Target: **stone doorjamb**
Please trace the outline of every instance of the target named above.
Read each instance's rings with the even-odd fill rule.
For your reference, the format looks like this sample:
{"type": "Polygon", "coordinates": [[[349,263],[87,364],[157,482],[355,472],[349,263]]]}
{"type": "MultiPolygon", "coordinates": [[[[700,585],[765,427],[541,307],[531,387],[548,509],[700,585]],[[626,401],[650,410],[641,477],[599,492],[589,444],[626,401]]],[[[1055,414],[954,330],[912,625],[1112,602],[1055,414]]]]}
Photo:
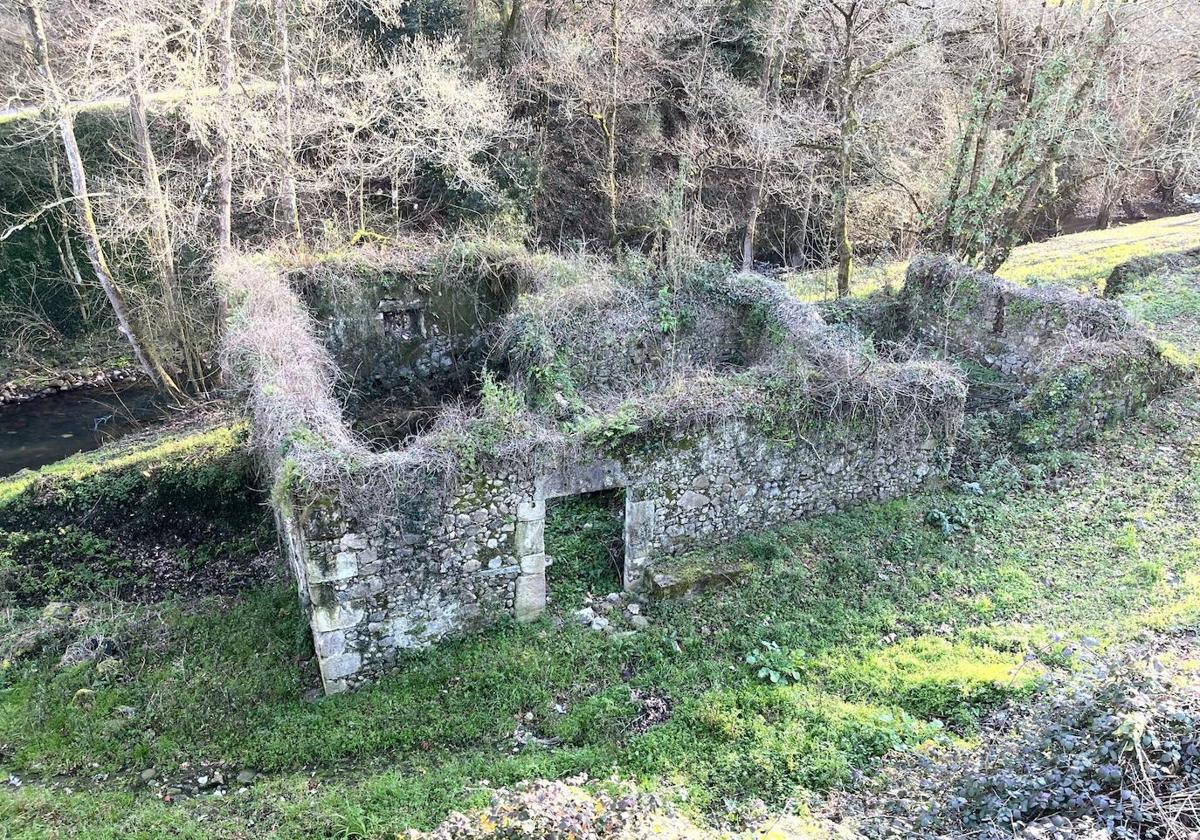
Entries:
{"type": "Polygon", "coordinates": [[[550,473],[535,481],[533,498],[518,504],[515,534],[517,555],[520,566],[514,602],[514,613],[518,621],[529,622],[539,617],[546,607],[546,568],[553,560],[546,555],[544,538],[547,500],[625,487],[624,535],[625,553],[623,585],[626,590],[634,590],[640,585],[649,556],[649,541],[652,531],[654,515],[654,500],[633,501],[628,491],[628,482],[621,464],[615,461],[602,461],[550,473]]]}

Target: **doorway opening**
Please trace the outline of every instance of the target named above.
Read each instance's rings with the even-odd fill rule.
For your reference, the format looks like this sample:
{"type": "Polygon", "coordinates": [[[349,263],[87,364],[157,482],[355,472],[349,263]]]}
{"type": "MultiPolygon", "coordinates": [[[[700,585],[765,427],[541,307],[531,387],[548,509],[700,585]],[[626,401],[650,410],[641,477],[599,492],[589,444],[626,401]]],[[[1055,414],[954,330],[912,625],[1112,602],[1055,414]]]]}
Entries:
{"type": "Polygon", "coordinates": [[[588,595],[600,596],[623,589],[625,549],[624,541],[625,491],[622,487],[547,500],[545,526],[545,552],[553,561],[546,573],[547,591],[550,603],[561,608],[571,609],[583,603],[588,595]]]}

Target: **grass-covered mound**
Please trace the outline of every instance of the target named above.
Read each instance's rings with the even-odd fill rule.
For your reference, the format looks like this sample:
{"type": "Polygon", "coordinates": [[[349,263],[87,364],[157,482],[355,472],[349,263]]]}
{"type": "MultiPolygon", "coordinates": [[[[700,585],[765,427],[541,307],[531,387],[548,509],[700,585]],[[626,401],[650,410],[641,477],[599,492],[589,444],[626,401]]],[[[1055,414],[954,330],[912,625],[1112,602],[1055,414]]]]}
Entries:
{"type": "Polygon", "coordinates": [[[1060,284],[1093,291],[1102,288],[1105,279],[1118,265],[1134,259],[1157,256],[1194,248],[1200,241],[1200,212],[1054,238],[1021,246],[1015,249],[998,273],[1002,278],[1023,284],[1060,284]]]}
{"type": "Polygon", "coordinates": [[[274,542],[256,473],[246,447],[246,424],[215,417],[173,431],[132,437],[33,471],[23,471],[0,481],[0,592],[6,600],[22,603],[104,596],[152,595],[167,590],[222,590],[238,586],[239,565],[274,542]]]}
{"type": "MultiPolygon", "coordinates": [[[[1196,247],[1200,240],[1200,212],[1047,239],[1018,246],[995,274],[1002,279],[1023,285],[1061,285],[1094,294],[1104,288],[1106,278],[1122,264],[1133,261],[1156,260],[1196,247]]],[[[857,266],[851,291],[854,296],[869,295],[884,289],[896,289],[903,285],[907,261],[857,266]]],[[[785,274],[782,279],[796,296],[807,301],[832,301],[836,294],[836,267],[785,274]]]]}

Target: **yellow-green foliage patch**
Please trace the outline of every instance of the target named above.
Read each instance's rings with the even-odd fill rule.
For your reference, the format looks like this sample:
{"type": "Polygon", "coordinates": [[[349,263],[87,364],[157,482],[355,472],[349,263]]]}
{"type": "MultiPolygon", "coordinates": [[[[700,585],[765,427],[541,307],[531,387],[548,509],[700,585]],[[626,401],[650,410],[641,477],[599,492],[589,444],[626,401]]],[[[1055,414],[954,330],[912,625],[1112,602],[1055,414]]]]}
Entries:
{"type": "Polygon", "coordinates": [[[969,726],[985,711],[1011,698],[1028,694],[1036,687],[1043,673],[1042,667],[1015,653],[1005,652],[982,646],[927,635],[906,639],[864,652],[837,652],[812,661],[810,668],[826,687],[844,697],[898,705],[918,718],[942,720],[957,726],[969,726]]]}
{"type": "Polygon", "coordinates": [[[1024,284],[1043,283],[1063,284],[1086,289],[1098,289],[1114,267],[1136,257],[1179,251],[1200,244],[1200,213],[1182,216],[1170,217],[1098,231],[1092,231],[1053,238],[1016,248],[997,274],[1004,279],[1024,284]]]}
{"type": "Polygon", "coordinates": [[[1151,328],[1157,336],[1172,344],[1185,354],[1197,354],[1200,350],[1200,266],[1176,269],[1165,268],[1134,279],[1118,300],[1132,314],[1151,328]]]}
{"type": "MultiPolygon", "coordinates": [[[[791,293],[801,300],[808,302],[830,301],[836,299],[836,268],[826,268],[785,274],[780,278],[791,293]]],[[[856,267],[852,277],[851,292],[856,296],[871,294],[884,288],[898,288],[902,286],[908,265],[908,261],[896,261],[856,267]]]]}
{"type": "MultiPolygon", "coordinates": [[[[1185,250],[1200,245],[1200,213],[1142,222],[1108,229],[1060,236],[1018,247],[996,273],[1000,278],[1027,285],[1042,283],[1062,284],[1086,290],[1102,289],[1104,280],[1114,267],[1133,258],[1185,250]]],[[[854,296],[867,295],[886,287],[899,288],[903,283],[908,261],[895,261],[856,266],[851,283],[851,291],[854,296]]],[[[790,292],[802,300],[812,302],[833,300],[836,296],[836,267],[785,274],[782,278],[790,292]]]]}
{"type": "Polygon", "coordinates": [[[207,426],[151,439],[140,437],[125,440],[94,451],[79,454],[33,471],[24,471],[0,480],[0,507],[31,489],[41,492],[63,487],[92,478],[129,470],[149,472],[166,467],[177,469],[181,466],[220,459],[244,449],[248,428],[244,421],[207,426]]]}

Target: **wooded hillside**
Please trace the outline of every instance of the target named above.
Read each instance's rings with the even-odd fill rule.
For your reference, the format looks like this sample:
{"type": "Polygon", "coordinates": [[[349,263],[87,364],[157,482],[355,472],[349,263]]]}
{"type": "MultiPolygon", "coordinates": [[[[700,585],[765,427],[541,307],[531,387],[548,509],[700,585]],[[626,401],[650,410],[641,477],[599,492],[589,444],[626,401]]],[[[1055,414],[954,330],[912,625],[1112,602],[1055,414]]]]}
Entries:
{"type": "Polygon", "coordinates": [[[269,2],[24,0],[0,19],[3,102],[0,118],[0,325],[12,358],[124,333],[138,365],[165,391],[203,390],[213,379],[212,347],[220,312],[209,278],[213,257],[222,250],[291,240],[317,252],[368,239],[480,229],[536,247],[639,252],[668,272],[685,270],[699,257],[807,268],[836,266],[839,295],[853,288],[855,261],[907,257],[918,248],[945,251],[992,270],[1029,237],[1180,209],[1200,187],[1200,10],[1189,0],[1042,3],[1037,0],[703,0],[699,2],[512,0],[273,0],[269,2]]]}

